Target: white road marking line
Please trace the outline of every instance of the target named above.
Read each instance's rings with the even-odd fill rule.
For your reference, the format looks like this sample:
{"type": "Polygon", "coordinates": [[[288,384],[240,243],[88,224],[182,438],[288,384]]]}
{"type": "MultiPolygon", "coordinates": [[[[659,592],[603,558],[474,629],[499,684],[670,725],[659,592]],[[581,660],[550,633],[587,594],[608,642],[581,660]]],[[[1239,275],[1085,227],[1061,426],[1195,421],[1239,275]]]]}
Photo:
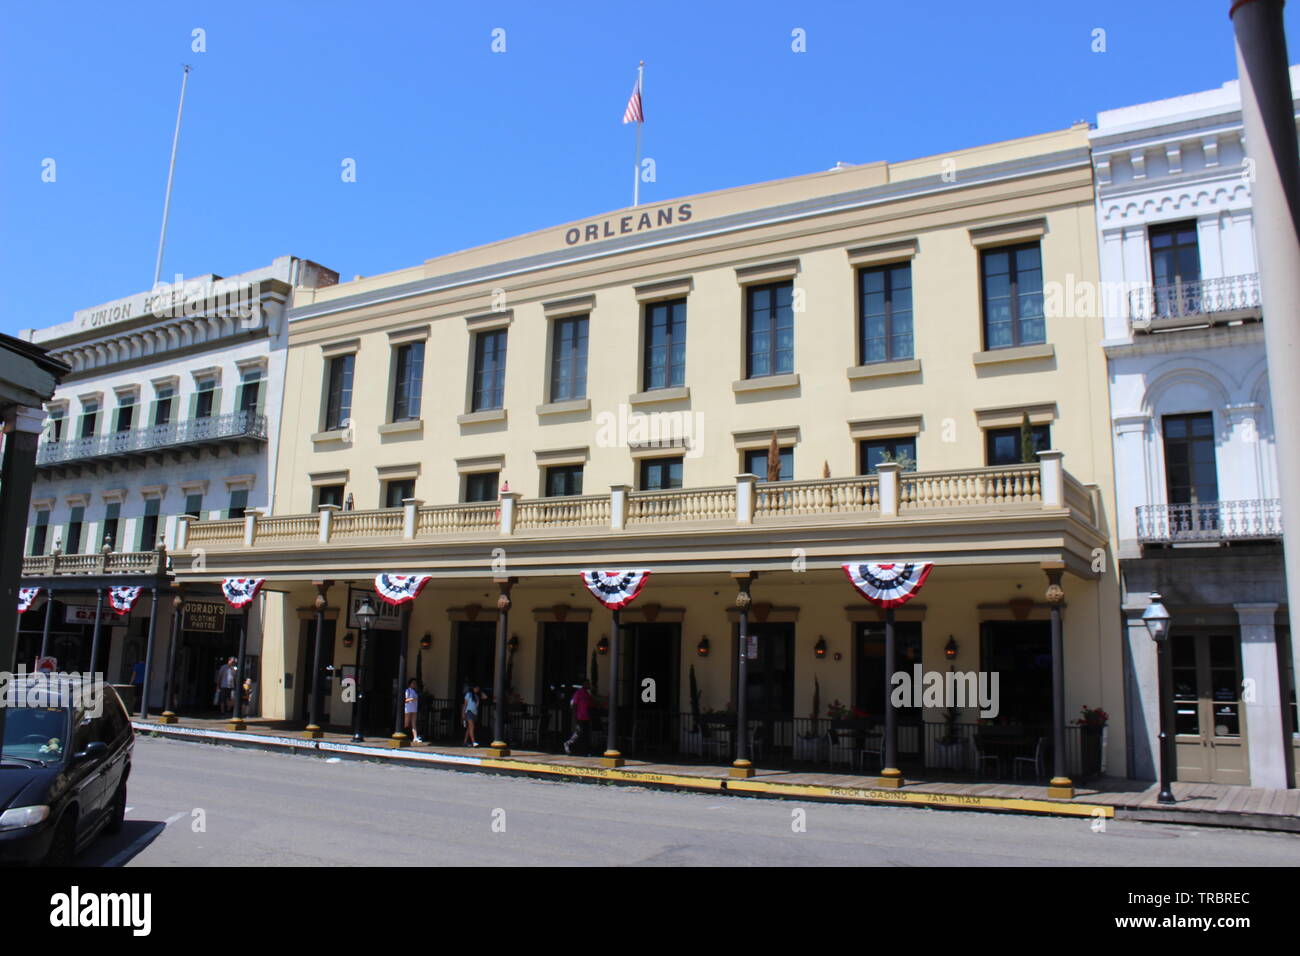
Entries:
{"type": "Polygon", "coordinates": [[[172,815],[171,817],[167,818],[163,825],[167,826],[175,822],[187,814],[183,811],[172,815]]]}
{"type": "Polygon", "coordinates": [[[152,827],[126,847],[103,864],[104,868],[113,868],[122,867],[156,837],[165,830],[167,824],[159,823],[152,827]]]}

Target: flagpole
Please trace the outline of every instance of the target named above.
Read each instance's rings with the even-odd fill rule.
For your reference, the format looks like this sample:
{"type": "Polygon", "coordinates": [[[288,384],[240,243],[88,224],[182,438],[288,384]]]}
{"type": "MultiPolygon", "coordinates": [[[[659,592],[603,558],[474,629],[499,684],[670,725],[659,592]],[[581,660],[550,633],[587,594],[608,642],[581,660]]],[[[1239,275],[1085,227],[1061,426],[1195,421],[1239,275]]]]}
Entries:
{"type": "Polygon", "coordinates": [[[636,143],[636,160],[634,168],[634,195],[633,206],[639,206],[639,191],[641,156],[641,139],[644,111],[643,77],[644,73],[644,61],[640,61],[638,69],[638,82],[637,89],[641,102],[641,108],[642,118],[637,120],[636,143]]]}
{"type": "Polygon", "coordinates": [[[158,286],[161,275],[172,185],[182,118],[187,79],[191,68],[184,64],[181,90],[168,174],[161,231],[157,254],[153,288],[158,286]]]}

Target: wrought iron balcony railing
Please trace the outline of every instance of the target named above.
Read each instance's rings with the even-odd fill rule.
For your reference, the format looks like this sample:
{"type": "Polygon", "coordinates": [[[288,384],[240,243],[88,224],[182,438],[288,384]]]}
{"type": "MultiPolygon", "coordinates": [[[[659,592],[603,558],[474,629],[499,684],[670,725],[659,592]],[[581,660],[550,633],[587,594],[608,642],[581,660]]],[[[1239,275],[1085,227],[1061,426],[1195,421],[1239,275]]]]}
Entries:
{"type": "Polygon", "coordinates": [[[1261,307],[1260,288],[1257,272],[1240,275],[1181,282],[1170,285],[1147,286],[1128,293],[1132,328],[1139,331],[1154,331],[1257,315],[1261,307]]]}
{"type": "Polygon", "coordinates": [[[1158,504],[1137,506],[1137,528],[1139,541],[1146,543],[1205,542],[1278,538],[1282,535],[1280,499],[1221,501],[1181,504],[1158,504]]]}
{"type": "Polygon", "coordinates": [[[218,416],[190,419],[84,438],[42,443],[38,449],[36,463],[38,467],[82,460],[144,453],[169,448],[233,439],[266,440],[266,417],[249,411],[238,411],[218,416]]]}

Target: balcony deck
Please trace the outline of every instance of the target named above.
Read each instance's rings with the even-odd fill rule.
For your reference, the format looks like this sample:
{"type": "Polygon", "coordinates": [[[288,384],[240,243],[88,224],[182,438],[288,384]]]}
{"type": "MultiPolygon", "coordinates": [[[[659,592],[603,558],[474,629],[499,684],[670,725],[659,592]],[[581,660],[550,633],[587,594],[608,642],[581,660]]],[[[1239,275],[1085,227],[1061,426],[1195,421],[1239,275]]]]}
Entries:
{"type": "Polygon", "coordinates": [[[1129,292],[1130,330],[1135,333],[1158,333],[1217,325],[1262,320],[1259,278],[1257,272],[1241,275],[1204,279],[1168,285],[1146,286],[1129,292]]]}
{"type": "Polygon", "coordinates": [[[1282,537],[1280,499],[1218,501],[1187,504],[1162,504],[1137,506],[1137,528],[1139,541],[1146,544],[1209,543],[1255,540],[1277,539],[1282,537]]]}
{"type": "Polygon", "coordinates": [[[35,465],[39,469],[143,457],[162,452],[188,448],[197,450],[231,442],[253,441],[266,442],[266,417],[245,410],[222,415],[190,419],[82,438],[40,443],[35,465]]]}
{"type": "Polygon", "coordinates": [[[177,577],[198,580],[226,573],[287,575],[293,577],[418,566],[483,568],[497,548],[508,548],[511,562],[545,564],[553,569],[572,561],[636,560],[679,571],[698,566],[706,552],[714,564],[763,550],[788,567],[792,545],[806,550],[809,558],[889,548],[906,557],[900,546],[928,555],[948,551],[1001,553],[1023,547],[1026,558],[1061,559],[1062,550],[1087,565],[1082,556],[1106,544],[1098,488],[1083,485],[1062,470],[1059,457],[1042,463],[905,474],[889,468],[878,475],[767,483],[742,475],[733,486],[647,491],[612,490],[609,494],[521,500],[517,493],[506,493],[500,501],[428,506],[412,500],[404,508],[267,516],[251,511],[241,520],[194,521],[183,518],[176,550],[202,556],[201,567],[186,569],[178,558],[177,577]]]}

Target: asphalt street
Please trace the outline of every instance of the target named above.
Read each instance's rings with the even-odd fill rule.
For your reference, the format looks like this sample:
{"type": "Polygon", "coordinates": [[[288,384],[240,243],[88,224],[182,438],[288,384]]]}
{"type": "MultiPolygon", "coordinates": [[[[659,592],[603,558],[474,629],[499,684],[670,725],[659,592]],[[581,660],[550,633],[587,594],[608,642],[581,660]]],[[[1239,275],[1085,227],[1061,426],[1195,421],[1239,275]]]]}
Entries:
{"type": "Polygon", "coordinates": [[[996,866],[1007,865],[1140,866],[1300,866],[1300,835],[1108,820],[1101,832],[1092,820],[878,806],[842,805],[658,791],[636,787],[547,781],[245,750],[207,744],[138,738],[129,788],[127,823],[120,835],[101,838],[78,859],[82,865],[103,866],[597,865],[996,866]]]}

